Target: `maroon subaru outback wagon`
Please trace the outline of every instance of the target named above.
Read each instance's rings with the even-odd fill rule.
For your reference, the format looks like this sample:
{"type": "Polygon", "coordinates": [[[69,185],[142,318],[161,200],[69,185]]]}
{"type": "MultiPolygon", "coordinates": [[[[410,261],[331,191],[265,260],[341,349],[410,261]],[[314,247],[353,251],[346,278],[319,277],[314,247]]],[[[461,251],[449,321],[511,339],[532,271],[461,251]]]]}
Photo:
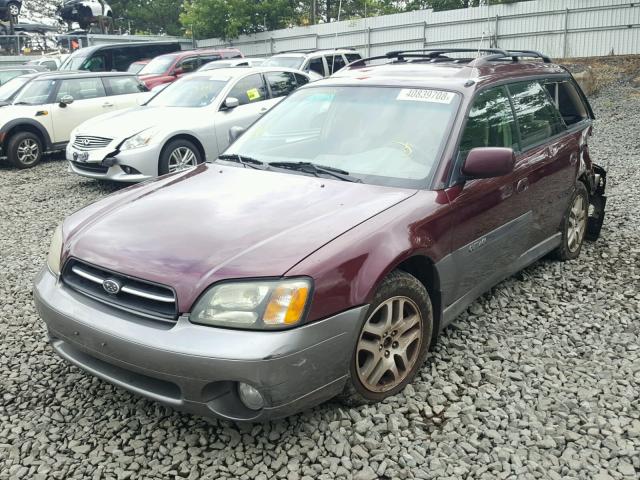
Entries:
{"type": "Polygon", "coordinates": [[[584,240],[598,237],[604,216],[606,172],[591,160],[588,145],[594,115],[584,95],[569,73],[536,51],[485,50],[473,59],[456,50],[420,50],[358,61],[330,78],[299,89],[245,132],[233,130],[234,144],[214,162],[121,191],[69,216],[55,232],[47,264],[35,281],[35,300],[56,352],[66,360],[109,382],[179,409],[211,417],[250,421],[285,416],[340,394],[349,401],[378,401],[401,391],[412,380],[439,332],[475,299],[498,282],[549,253],[563,261],[577,258],[584,240]]]}

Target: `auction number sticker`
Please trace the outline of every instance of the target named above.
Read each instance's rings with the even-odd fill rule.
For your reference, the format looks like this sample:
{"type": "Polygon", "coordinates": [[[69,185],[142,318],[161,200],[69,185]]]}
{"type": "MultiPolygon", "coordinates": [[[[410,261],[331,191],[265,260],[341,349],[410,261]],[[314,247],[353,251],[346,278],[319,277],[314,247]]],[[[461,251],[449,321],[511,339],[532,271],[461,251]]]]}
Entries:
{"type": "Polygon", "coordinates": [[[449,104],[454,100],[455,93],[437,90],[421,89],[402,89],[398,95],[397,100],[408,101],[414,101],[434,103],[449,104]]]}
{"type": "Polygon", "coordinates": [[[262,96],[257,88],[254,88],[246,91],[249,101],[253,101],[258,99],[262,96]]]}

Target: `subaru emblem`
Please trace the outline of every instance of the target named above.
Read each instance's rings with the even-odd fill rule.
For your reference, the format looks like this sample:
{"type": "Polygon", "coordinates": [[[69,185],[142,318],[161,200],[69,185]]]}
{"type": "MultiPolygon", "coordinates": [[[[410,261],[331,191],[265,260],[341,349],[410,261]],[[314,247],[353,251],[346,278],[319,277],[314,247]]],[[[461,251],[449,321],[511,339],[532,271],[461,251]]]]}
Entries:
{"type": "Polygon", "coordinates": [[[107,293],[111,295],[115,295],[119,293],[122,287],[119,282],[113,279],[107,279],[102,284],[103,288],[107,293]]]}

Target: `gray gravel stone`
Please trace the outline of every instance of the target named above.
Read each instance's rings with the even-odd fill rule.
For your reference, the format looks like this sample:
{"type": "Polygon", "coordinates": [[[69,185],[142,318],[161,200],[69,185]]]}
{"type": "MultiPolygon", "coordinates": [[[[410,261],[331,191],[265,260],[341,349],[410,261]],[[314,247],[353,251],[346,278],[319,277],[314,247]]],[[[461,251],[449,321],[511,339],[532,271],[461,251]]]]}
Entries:
{"type": "Polygon", "coordinates": [[[543,259],[482,297],[446,331],[409,389],[384,403],[348,409],[332,402],[284,420],[262,425],[238,426],[185,415],[123,391],[78,370],[53,354],[32,302],[31,281],[46,257],[51,233],[62,217],[120,187],[72,177],[60,159],[50,159],[31,171],[18,171],[0,164],[0,480],[20,478],[51,479],[201,478],[206,479],[408,479],[573,479],[616,480],[637,479],[640,468],[640,150],[640,91],[621,84],[604,91],[593,102],[598,119],[590,146],[592,156],[609,170],[609,204],[601,240],[586,244],[579,260],[563,264],[543,259]]]}

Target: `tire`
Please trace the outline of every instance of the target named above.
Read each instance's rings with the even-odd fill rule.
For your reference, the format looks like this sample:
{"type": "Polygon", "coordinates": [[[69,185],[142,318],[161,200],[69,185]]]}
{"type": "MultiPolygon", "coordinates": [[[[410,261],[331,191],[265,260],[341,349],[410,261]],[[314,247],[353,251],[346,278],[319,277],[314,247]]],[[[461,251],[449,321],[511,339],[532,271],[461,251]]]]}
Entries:
{"type": "Polygon", "coordinates": [[[43,150],[41,139],[35,134],[31,132],[19,132],[10,137],[7,146],[7,155],[9,162],[19,169],[25,169],[34,167],[41,162],[43,150]]]}
{"type": "Polygon", "coordinates": [[[203,160],[199,150],[192,141],[182,139],[178,139],[170,142],[163,148],[159,161],[159,175],[163,175],[180,171],[194,167],[202,162],[203,160]],[[189,157],[181,166],[175,164],[181,161],[177,158],[183,154],[189,157]]]}
{"type": "Polygon", "coordinates": [[[350,406],[379,402],[402,391],[414,378],[423,363],[434,336],[433,310],[429,295],[424,285],[411,275],[402,271],[393,271],[381,284],[367,313],[366,318],[359,331],[349,368],[350,377],[339,400],[350,406]],[[389,310],[394,316],[386,326],[381,323],[389,310]],[[402,319],[398,316],[400,302],[404,302],[402,319]],[[415,323],[411,319],[415,315],[419,316],[415,323]],[[385,370],[380,379],[376,380],[382,370],[385,370]],[[409,348],[403,350],[402,343],[409,348]],[[398,332],[403,328],[407,329],[402,333],[398,332]],[[378,330],[380,335],[371,333],[378,330]],[[398,375],[392,372],[393,366],[398,375]]]}
{"type": "Polygon", "coordinates": [[[578,181],[576,187],[562,221],[561,231],[562,235],[561,245],[553,252],[553,256],[560,261],[566,261],[576,259],[580,254],[584,241],[588,223],[589,197],[586,187],[582,182],[578,181]]]}
{"type": "Polygon", "coordinates": [[[21,7],[19,3],[17,2],[11,2],[7,4],[8,9],[8,13],[10,17],[13,17],[14,21],[18,19],[19,16],[21,11],[21,7]]]}

